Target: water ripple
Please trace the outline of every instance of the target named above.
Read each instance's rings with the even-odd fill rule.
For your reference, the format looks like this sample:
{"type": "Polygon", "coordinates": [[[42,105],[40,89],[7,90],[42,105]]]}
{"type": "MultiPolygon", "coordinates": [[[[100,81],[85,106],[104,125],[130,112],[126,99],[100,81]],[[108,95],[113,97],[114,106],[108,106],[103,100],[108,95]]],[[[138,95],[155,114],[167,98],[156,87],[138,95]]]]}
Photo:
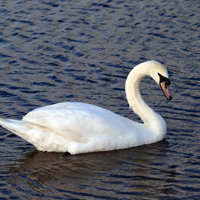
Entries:
{"type": "Polygon", "coordinates": [[[199,63],[199,11],[200,5],[198,1],[160,1],[156,0],[145,2],[141,0],[133,1],[117,1],[113,0],[103,1],[56,1],[50,2],[45,0],[39,1],[19,1],[1,0],[0,5],[1,24],[0,29],[0,42],[1,74],[0,85],[1,105],[0,116],[19,119],[29,111],[37,107],[63,101],[80,101],[101,106],[133,120],[140,121],[128,107],[124,91],[125,80],[130,70],[139,63],[148,60],[154,59],[164,64],[169,71],[173,101],[166,102],[159,88],[153,80],[146,78],[140,86],[144,100],[166,119],[168,130],[165,140],[155,144],[118,151],[62,157],[62,154],[37,152],[32,145],[1,128],[1,134],[0,193],[1,199],[38,199],[42,198],[55,199],[199,199],[200,193],[198,189],[200,180],[199,173],[200,159],[199,116],[199,76],[200,72],[199,63]]]}

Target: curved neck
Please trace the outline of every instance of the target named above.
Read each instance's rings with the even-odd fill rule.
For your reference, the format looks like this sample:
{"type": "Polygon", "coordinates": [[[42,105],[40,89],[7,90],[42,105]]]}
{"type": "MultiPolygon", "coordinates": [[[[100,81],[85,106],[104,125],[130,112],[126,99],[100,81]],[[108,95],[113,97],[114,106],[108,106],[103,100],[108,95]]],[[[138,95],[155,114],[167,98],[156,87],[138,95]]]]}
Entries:
{"type": "Polygon", "coordinates": [[[158,132],[162,131],[166,131],[166,124],[163,118],[151,109],[145,102],[141,96],[139,89],[139,86],[141,81],[145,76],[149,76],[149,73],[148,66],[140,64],[141,65],[136,66],[129,74],[127,78],[125,87],[126,95],[129,105],[134,112],[141,118],[145,125],[152,128],[154,130],[158,132]]]}

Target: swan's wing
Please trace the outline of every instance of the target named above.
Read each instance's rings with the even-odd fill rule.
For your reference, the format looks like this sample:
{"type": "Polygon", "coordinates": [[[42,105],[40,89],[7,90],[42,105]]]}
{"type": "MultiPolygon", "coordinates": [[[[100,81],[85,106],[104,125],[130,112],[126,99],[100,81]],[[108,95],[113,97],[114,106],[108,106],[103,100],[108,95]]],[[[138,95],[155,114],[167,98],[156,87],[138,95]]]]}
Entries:
{"type": "Polygon", "coordinates": [[[99,107],[93,105],[81,103],[61,103],[43,107],[34,110],[24,116],[23,121],[30,122],[34,124],[48,128],[52,130],[56,133],[66,138],[71,141],[80,142],[86,142],[95,135],[102,134],[114,134],[120,131],[123,131],[124,125],[123,120],[124,118],[109,111],[99,107]]]}

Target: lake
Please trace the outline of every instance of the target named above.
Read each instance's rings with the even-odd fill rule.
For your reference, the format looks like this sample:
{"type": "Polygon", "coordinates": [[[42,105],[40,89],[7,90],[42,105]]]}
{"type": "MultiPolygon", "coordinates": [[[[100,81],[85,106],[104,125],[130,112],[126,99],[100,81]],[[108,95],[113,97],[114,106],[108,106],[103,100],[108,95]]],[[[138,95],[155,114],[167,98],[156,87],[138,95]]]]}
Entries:
{"type": "Polygon", "coordinates": [[[28,112],[38,107],[64,101],[89,103],[105,108],[132,120],[142,122],[129,108],[124,91],[124,86],[127,75],[133,67],[142,62],[154,59],[165,65],[169,72],[171,83],[170,87],[173,98],[168,103],[159,87],[151,78],[145,78],[142,82],[140,87],[143,97],[148,104],[165,119],[168,129],[165,139],[157,143],[134,148],[115,151],[68,156],[63,157],[61,153],[54,153],[38,152],[32,145],[4,129],[0,126],[0,152],[1,156],[0,169],[0,199],[128,199],[168,200],[181,199],[200,199],[200,95],[199,91],[200,85],[200,1],[196,0],[154,0],[150,1],[138,0],[129,0],[125,1],[115,0],[92,1],[88,0],[41,0],[1,0],[0,5],[0,102],[0,116],[5,118],[20,119],[28,112]]]}

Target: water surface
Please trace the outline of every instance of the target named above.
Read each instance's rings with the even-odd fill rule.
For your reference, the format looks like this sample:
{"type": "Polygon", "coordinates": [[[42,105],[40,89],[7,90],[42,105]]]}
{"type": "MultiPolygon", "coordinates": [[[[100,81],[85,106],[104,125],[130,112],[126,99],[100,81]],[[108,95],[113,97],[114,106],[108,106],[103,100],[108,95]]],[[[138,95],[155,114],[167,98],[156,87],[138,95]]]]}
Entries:
{"type": "Polygon", "coordinates": [[[49,153],[37,152],[32,145],[0,127],[0,151],[1,155],[0,172],[0,199],[155,199],[200,199],[200,155],[199,116],[200,98],[199,92],[200,82],[200,39],[199,32],[200,24],[200,1],[176,0],[171,1],[161,0],[144,1],[140,0],[117,1],[112,0],[104,1],[79,0],[75,1],[56,0],[51,2],[46,0],[40,1],[19,1],[3,0],[0,3],[0,87],[0,99],[1,103],[0,115],[9,118],[21,119],[24,114],[37,107],[64,101],[78,101],[94,104],[105,108],[136,121],[141,121],[128,107],[124,91],[125,80],[130,70],[136,65],[144,61],[154,59],[164,64],[169,71],[173,101],[167,102],[160,89],[150,78],[146,78],[141,85],[141,91],[146,102],[155,110],[164,117],[168,126],[168,130],[165,140],[154,144],[117,151],[62,157],[61,153],[49,153]]]}

